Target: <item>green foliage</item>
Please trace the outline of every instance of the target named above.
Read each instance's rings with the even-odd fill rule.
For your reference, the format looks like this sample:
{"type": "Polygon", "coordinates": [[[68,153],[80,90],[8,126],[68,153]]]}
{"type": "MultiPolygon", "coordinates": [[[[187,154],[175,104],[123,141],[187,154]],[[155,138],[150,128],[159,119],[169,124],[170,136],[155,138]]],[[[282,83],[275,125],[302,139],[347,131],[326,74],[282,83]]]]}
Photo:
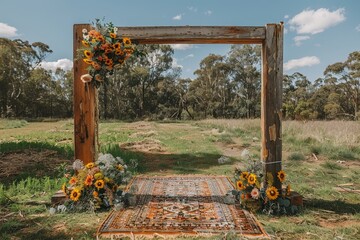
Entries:
{"type": "Polygon", "coordinates": [[[340,170],[344,168],[342,166],[338,164],[333,162],[328,161],[323,164],[321,166],[328,169],[333,170],[340,170]]]}
{"type": "Polygon", "coordinates": [[[1,120],[0,118],[0,129],[7,129],[20,128],[27,125],[29,123],[25,120],[1,120]]]}

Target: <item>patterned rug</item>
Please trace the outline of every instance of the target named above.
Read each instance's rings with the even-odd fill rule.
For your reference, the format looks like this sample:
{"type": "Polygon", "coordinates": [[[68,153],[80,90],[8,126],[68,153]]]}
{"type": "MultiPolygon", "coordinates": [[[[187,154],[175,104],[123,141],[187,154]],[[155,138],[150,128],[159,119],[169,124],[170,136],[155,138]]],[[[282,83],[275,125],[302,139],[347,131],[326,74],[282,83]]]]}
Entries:
{"type": "Polygon", "coordinates": [[[102,224],[98,230],[98,236],[106,237],[145,236],[153,236],[160,235],[166,237],[182,235],[210,235],[223,234],[228,232],[232,232],[245,237],[257,237],[268,238],[267,234],[254,216],[254,215],[234,204],[226,204],[225,196],[228,191],[233,189],[233,185],[227,177],[222,176],[186,175],[176,175],[172,176],[151,177],[145,176],[135,177],[126,190],[132,192],[136,195],[136,205],[119,211],[113,211],[102,224]]]}

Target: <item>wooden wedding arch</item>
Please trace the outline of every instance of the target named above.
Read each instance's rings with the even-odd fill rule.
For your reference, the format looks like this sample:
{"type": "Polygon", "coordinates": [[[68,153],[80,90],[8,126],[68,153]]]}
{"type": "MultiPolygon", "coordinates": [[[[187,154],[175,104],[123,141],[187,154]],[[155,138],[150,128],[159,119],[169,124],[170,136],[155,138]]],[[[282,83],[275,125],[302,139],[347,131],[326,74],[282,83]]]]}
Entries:
{"type": "MultiPolygon", "coordinates": [[[[272,173],[275,177],[277,172],[281,170],[282,152],[281,123],[282,90],[283,68],[283,23],[278,24],[268,24],[264,26],[179,26],[157,27],[118,27],[118,37],[128,37],[140,44],[252,44],[262,44],[262,66],[261,109],[261,132],[262,136],[261,141],[262,145],[261,158],[266,173],[272,173]]],[[[80,76],[87,73],[85,63],[77,57],[77,51],[80,47],[84,29],[90,30],[92,25],[86,24],[75,24],[73,29],[74,83],[74,129],[75,159],[81,159],[86,163],[95,161],[97,141],[96,136],[96,99],[97,89],[91,84],[85,84],[80,80],[80,76]]],[[[280,190],[282,186],[276,176],[274,185],[280,190]]]]}

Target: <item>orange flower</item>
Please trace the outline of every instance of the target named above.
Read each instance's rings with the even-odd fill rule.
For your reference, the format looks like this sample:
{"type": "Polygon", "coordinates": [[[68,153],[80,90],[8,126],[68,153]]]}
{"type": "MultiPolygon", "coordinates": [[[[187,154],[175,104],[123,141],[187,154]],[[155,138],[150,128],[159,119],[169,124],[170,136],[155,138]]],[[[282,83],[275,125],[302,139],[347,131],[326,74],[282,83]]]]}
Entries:
{"type": "Polygon", "coordinates": [[[114,66],[110,65],[105,68],[110,71],[114,68],[112,67],[114,66]]]}
{"type": "Polygon", "coordinates": [[[125,52],[128,54],[132,54],[134,50],[132,48],[128,48],[124,50],[126,51],[125,52]]]}
{"type": "Polygon", "coordinates": [[[98,56],[97,59],[99,61],[103,61],[103,57],[102,56],[98,56]]]}
{"type": "Polygon", "coordinates": [[[87,175],[86,180],[85,178],[84,184],[87,186],[91,186],[92,185],[93,177],[92,175],[87,175]]]}
{"type": "Polygon", "coordinates": [[[252,185],[256,183],[256,175],[252,173],[250,175],[249,173],[248,179],[247,177],[248,183],[252,185]]]}
{"type": "Polygon", "coordinates": [[[99,195],[100,194],[96,191],[93,191],[93,197],[97,198],[99,195]]]}
{"type": "Polygon", "coordinates": [[[131,41],[130,38],[123,38],[123,42],[125,46],[127,46],[131,45],[131,41]]]}
{"type": "Polygon", "coordinates": [[[281,182],[285,181],[286,174],[285,173],[283,170],[280,170],[277,174],[277,176],[280,181],[281,182]]]}
{"type": "Polygon", "coordinates": [[[111,59],[107,59],[105,62],[106,65],[111,66],[113,65],[113,60],[111,59]]]}
{"type": "Polygon", "coordinates": [[[276,187],[273,186],[268,188],[267,187],[266,194],[270,201],[271,200],[276,200],[278,198],[279,194],[279,193],[276,187]]]}
{"type": "Polygon", "coordinates": [[[70,186],[71,185],[75,185],[77,182],[78,181],[76,177],[72,177],[69,181],[70,186]]]}
{"type": "Polygon", "coordinates": [[[112,52],[114,50],[112,48],[108,48],[106,49],[105,50],[105,54],[108,54],[112,52]]]}
{"type": "Polygon", "coordinates": [[[92,37],[98,36],[99,34],[96,30],[92,30],[89,32],[89,36],[92,37]]]}
{"type": "Polygon", "coordinates": [[[112,38],[116,38],[116,33],[110,33],[110,37],[112,38]]]}
{"type": "Polygon", "coordinates": [[[115,52],[115,55],[120,55],[118,56],[124,55],[124,53],[121,49],[117,49],[115,52]]]}
{"type": "Polygon", "coordinates": [[[105,38],[101,35],[99,35],[96,39],[101,42],[104,42],[105,40],[105,38]]]}
{"type": "Polygon", "coordinates": [[[121,64],[123,64],[124,63],[124,59],[120,59],[117,61],[121,64]]]}
{"type": "Polygon", "coordinates": [[[92,65],[95,70],[100,70],[101,68],[101,67],[98,63],[94,62],[93,63],[92,65]]]}

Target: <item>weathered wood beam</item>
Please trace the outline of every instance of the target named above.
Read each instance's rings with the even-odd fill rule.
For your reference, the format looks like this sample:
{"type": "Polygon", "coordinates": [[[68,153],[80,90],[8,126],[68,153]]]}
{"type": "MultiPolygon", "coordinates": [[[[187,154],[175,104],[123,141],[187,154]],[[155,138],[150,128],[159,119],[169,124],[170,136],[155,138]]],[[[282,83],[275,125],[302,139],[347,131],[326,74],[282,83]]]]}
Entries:
{"type": "MultiPolygon", "coordinates": [[[[270,173],[273,175],[274,185],[281,192],[281,184],[277,176],[277,172],[281,170],[282,153],[281,120],[282,96],[283,66],[283,24],[268,24],[266,27],[266,38],[262,47],[262,78],[261,101],[261,118],[262,140],[262,152],[261,157],[264,164],[264,170],[266,174],[270,173]]],[[[265,184],[268,178],[267,175],[265,175],[265,184]]]]}
{"type": "Polygon", "coordinates": [[[97,89],[93,85],[88,83],[84,84],[80,78],[82,75],[87,73],[86,69],[86,65],[81,58],[78,57],[78,49],[80,48],[83,37],[82,30],[85,29],[91,30],[91,25],[87,24],[75,24],[73,28],[74,39],[73,40],[73,68],[74,74],[73,93],[74,129],[75,159],[80,159],[85,163],[94,162],[96,153],[96,138],[95,134],[96,124],[96,93],[97,89]]]}
{"type": "Polygon", "coordinates": [[[170,26],[166,27],[162,27],[118,27],[118,36],[123,37],[127,37],[140,44],[170,44],[174,43],[199,44],[252,44],[250,43],[260,44],[265,40],[265,27],[251,26],[247,26],[243,27],[239,26],[170,26]]]}

